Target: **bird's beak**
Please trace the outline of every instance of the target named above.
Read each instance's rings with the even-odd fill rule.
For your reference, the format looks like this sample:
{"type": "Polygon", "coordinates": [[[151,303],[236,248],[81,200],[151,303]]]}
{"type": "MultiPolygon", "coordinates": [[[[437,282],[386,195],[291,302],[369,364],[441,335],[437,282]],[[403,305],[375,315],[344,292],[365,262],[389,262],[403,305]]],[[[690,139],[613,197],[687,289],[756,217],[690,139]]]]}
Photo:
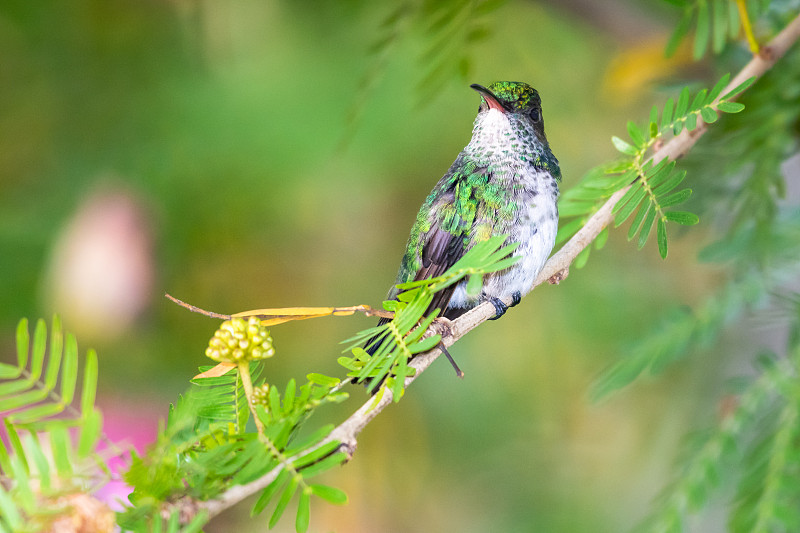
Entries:
{"type": "Polygon", "coordinates": [[[485,102],[487,103],[490,109],[495,109],[505,114],[506,110],[503,106],[490,90],[478,84],[472,84],[470,87],[480,93],[485,102]]]}

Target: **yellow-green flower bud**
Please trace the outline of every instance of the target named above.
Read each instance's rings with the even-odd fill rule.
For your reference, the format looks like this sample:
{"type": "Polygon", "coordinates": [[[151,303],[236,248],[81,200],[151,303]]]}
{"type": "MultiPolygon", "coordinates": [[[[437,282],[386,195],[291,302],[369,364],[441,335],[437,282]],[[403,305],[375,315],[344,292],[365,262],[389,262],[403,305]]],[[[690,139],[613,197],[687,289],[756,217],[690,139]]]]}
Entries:
{"type": "Polygon", "coordinates": [[[272,339],[267,328],[261,325],[257,318],[251,317],[247,320],[238,317],[223,322],[210,341],[205,354],[214,361],[235,363],[242,361],[257,360],[272,357],[275,351],[272,345],[272,339]]]}
{"type": "Polygon", "coordinates": [[[269,384],[265,383],[260,386],[254,388],[252,400],[254,404],[266,405],[268,401],[269,395],[269,384]]]}

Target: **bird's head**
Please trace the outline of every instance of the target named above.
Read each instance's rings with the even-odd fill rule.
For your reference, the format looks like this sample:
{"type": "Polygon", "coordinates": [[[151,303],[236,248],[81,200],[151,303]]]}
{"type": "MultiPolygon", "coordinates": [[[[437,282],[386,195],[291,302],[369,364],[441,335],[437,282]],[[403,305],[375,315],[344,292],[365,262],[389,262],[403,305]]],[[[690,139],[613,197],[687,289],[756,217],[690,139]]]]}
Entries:
{"type": "Polygon", "coordinates": [[[490,84],[486,87],[473,83],[470,87],[481,94],[481,104],[479,108],[479,114],[495,110],[507,115],[513,115],[519,120],[523,120],[531,125],[540,139],[544,140],[544,127],[541,106],[541,100],[537,91],[528,84],[521,82],[499,81],[490,84]]]}

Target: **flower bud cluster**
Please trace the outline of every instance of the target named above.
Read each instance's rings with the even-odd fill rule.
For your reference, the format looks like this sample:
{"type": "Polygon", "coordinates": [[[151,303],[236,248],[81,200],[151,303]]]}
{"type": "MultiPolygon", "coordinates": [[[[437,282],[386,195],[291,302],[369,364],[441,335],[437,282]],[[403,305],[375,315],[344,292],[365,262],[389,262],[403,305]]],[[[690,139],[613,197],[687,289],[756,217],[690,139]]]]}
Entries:
{"type": "Polygon", "coordinates": [[[253,393],[252,402],[257,405],[259,404],[265,406],[268,404],[269,392],[269,384],[265,383],[259,386],[253,388],[253,393]]]}
{"type": "Polygon", "coordinates": [[[224,322],[214,334],[205,353],[210,359],[219,362],[237,363],[243,361],[257,360],[272,357],[275,352],[272,343],[272,339],[267,328],[261,325],[257,318],[251,317],[247,320],[238,317],[224,322]]]}

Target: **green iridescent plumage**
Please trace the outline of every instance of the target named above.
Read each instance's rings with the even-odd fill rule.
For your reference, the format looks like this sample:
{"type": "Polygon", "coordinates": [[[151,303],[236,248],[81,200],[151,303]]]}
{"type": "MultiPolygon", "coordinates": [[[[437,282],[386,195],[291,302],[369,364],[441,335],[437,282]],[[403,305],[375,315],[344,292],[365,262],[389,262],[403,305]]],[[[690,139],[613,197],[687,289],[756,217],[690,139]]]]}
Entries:
{"type": "MultiPolygon", "coordinates": [[[[529,85],[518,82],[495,82],[487,87],[471,86],[481,94],[481,105],[474,126],[471,140],[425,200],[413,225],[396,281],[400,283],[434,277],[442,274],[475,244],[495,235],[508,234],[508,242],[520,242],[515,254],[522,259],[508,269],[485,276],[481,295],[467,295],[463,282],[437,293],[429,311],[438,307],[444,316],[453,318],[483,300],[492,300],[501,315],[504,310],[501,299],[512,296],[515,302],[527,292],[553,246],[557,225],[556,203],[560,169],[545,137],[539,93],[529,85]]],[[[393,299],[398,293],[394,288],[388,295],[393,299]]]]}
{"type": "Polygon", "coordinates": [[[518,82],[495,82],[486,87],[490,92],[510,109],[515,110],[522,110],[541,105],[541,100],[537,91],[533,88],[526,84],[518,82]]]}

